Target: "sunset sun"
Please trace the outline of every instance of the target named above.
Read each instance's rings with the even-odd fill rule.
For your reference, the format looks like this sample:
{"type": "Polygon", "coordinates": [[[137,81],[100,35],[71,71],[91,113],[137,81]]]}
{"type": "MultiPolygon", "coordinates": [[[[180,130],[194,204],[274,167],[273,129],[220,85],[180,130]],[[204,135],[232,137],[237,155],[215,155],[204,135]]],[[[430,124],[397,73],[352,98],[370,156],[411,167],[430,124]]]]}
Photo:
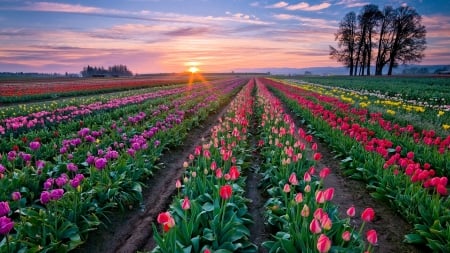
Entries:
{"type": "Polygon", "coordinates": [[[199,68],[195,66],[190,66],[192,67],[189,67],[188,71],[191,73],[197,73],[199,70],[199,68]]]}

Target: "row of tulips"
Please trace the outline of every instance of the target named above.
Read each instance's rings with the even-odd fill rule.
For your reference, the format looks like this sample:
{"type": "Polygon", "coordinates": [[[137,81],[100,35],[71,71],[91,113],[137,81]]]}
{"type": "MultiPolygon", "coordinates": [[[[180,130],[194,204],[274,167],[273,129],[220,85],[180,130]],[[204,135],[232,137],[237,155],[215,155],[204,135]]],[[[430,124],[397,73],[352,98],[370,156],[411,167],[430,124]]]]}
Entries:
{"type": "Polygon", "coordinates": [[[4,106],[0,106],[0,120],[8,118],[21,116],[25,116],[42,111],[55,111],[56,109],[65,108],[71,106],[78,106],[91,104],[96,102],[100,102],[105,103],[110,100],[125,97],[129,97],[140,94],[150,93],[153,91],[169,89],[182,86],[184,84],[178,84],[159,86],[147,88],[143,88],[136,90],[129,90],[117,92],[111,92],[103,94],[99,93],[94,94],[85,96],[78,96],[74,97],[48,100],[44,101],[40,101],[28,100],[27,103],[21,103],[4,106]]]}
{"type": "Polygon", "coordinates": [[[152,252],[256,252],[256,246],[249,242],[249,231],[247,227],[251,222],[246,205],[247,200],[242,196],[244,191],[245,179],[241,174],[244,167],[245,152],[248,148],[247,137],[250,118],[252,114],[253,99],[251,93],[255,84],[251,80],[232,102],[220,123],[212,128],[212,132],[208,142],[196,147],[183,166],[185,170],[182,181],[177,180],[176,185],[178,192],[169,210],[158,215],[157,221],[162,227],[162,234],[158,233],[156,226],[154,226],[154,236],[158,245],[152,252]]]}
{"type": "Polygon", "coordinates": [[[101,112],[118,108],[131,104],[138,104],[148,100],[171,95],[180,93],[186,91],[188,87],[175,87],[171,89],[166,89],[150,90],[150,92],[144,93],[139,93],[135,95],[125,97],[113,98],[107,101],[95,101],[89,104],[81,104],[76,106],[74,105],[55,109],[51,111],[47,111],[45,110],[31,113],[27,115],[5,118],[0,121],[0,135],[3,135],[11,133],[15,134],[22,130],[34,129],[40,127],[47,127],[51,124],[57,124],[78,118],[82,116],[97,112],[101,112]]]}
{"type": "Polygon", "coordinates": [[[408,115],[412,116],[420,122],[424,122],[433,123],[438,128],[450,120],[450,115],[446,112],[450,110],[450,105],[445,104],[445,95],[442,93],[442,104],[431,106],[433,105],[418,104],[417,101],[410,101],[404,100],[400,97],[388,97],[380,93],[380,91],[372,92],[355,88],[344,88],[331,85],[313,84],[307,84],[294,80],[289,80],[294,83],[299,84],[304,87],[310,87],[323,94],[340,98],[340,100],[350,103],[361,108],[365,108],[376,111],[381,112],[386,116],[399,114],[400,115],[408,115]]]}
{"type": "Polygon", "coordinates": [[[114,91],[121,91],[135,89],[139,89],[158,86],[165,86],[183,82],[182,78],[173,77],[169,79],[150,79],[146,78],[134,79],[129,78],[113,79],[73,79],[69,81],[65,80],[57,80],[53,79],[29,82],[3,83],[0,86],[0,103],[10,103],[27,102],[31,100],[48,99],[53,99],[57,97],[63,97],[78,96],[90,94],[95,94],[114,91]]]}
{"type": "MultiPolygon", "coordinates": [[[[189,128],[195,125],[239,89],[241,82],[219,86],[202,95],[192,94],[184,99],[173,100],[171,106],[151,108],[153,112],[161,111],[148,118],[145,113],[134,114],[118,122],[106,121],[98,125],[82,125],[71,139],[64,139],[55,147],[37,140],[31,141],[28,148],[29,153],[22,152],[2,154],[2,162],[0,183],[5,191],[1,195],[2,204],[7,207],[2,219],[8,221],[1,232],[2,238],[0,245],[2,252],[46,252],[50,251],[67,252],[82,244],[88,232],[97,228],[106,211],[131,207],[142,199],[142,180],[150,175],[162,150],[180,139],[172,137],[177,136],[182,139],[187,133],[189,128]],[[46,149],[60,150],[58,155],[48,160],[35,159],[46,153],[46,149]],[[172,113],[168,108],[173,106],[172,113]],[[223,94],[220,98],[215,94],[223,94]]],[[[102,116],[108,117],[108,113],[102,116]]]]}
{"type": "MultiPolygon", "coordinates": [[[[314,114],[320,115],[331,125],[337,128],[363,145],[367,151],[378,153],[386,160],[385,167],[395,166],[397,168],[404,170],[406,175],[410,176],[412,182],[421,182],[425,188],[435,189],[440,195],[447,195],[447,178],[448,172],[447,165],[450,165],[450,152],[446,152],[442,154],[437,153],[436,150],[431,150],[425,146],[420,146],[412,141],[412,145],[417,146],[421,147],[412,150],[408,148],[412,146],[407,144],[385,130],[370,123],[364,124],[366,112],[361,112],[354,108],[331,97],[327,97],[313,92],[305,92],[303,88],[283,86],[285,87],[279,87],[286,91],[299,93],[303,96],[295,98],[303,103],[309,104],[314,114]],[[424,157],[430,158],[426,162],[422,162],[424,157]],[[330,105],[335,109],[329,110],[330,105]],[[422,151],[415,154],[416,150],[422,151]]],[[[447,146],[447,141],[442,142],[447,146]]]]}
{"type": "MultiPolygon", "coordinates": [[[[310,97],[322,102],[323,105],[328,104],[342,113],[342,115],[355,115],[353,120],[369,127],[377,127],[382,129],[375,128],[374,131],[379,135],[389,133],[393,138],[400,137],[404,140],[405,144],[409,142],[410,147],[421,143],[434,148],[437,148],[440,154],[450,151],[450,136],[447,131],[441,136],[437,135],[435,130],[431,129],[427,130],[411,121],[407,122],[403,121],[397,116],[393,116],[388,113],[383,113],[375,111],[370,111],[363,106],[355,107],[353,99],[347,100],[334,89],[331,87],[307,84],[300,84],[299,88],[308,93],[310,97]]],[[[439,112],[441,116],[445,114],[444,110],[439,112]]]]}
{"type": "Polygon", "coordinates": [[[374,212],[372,208],[365,209],[361,215],[364,222],[359,229],[350,225],[350,220],[356,215],[355,207],[349,207],[346,218],[340,218],[338,208],[331,202],[335,193],[335,188],[324,189],[323,180],[332,171],[328,168],[316,168],[316,162],[322,158],[317,149],[317,144],[311,142],[312,138],[301,128],[297,130],[294,122],[290,116],[284,113],[282,104],[265,88],[263,80],[258,80],[257,108],[256,113],[261,121],[259,146],[261,154],[265,161],[263,165],[263,177],[262,185],[270,197],[266,204],[266,217],[269,225],[274,227],[276,232],[273,236],[274,240],[266,242],[263,245],[273,252],[372,252],[374,246],[377,242],[377,232],[373,229],[366,231],[364,229],[365,222],[371,222],[374,217],[374,212]],[[362,237],[364,232],[369,243],[367,247],[362,237]],[[308,158],[309,154],[308,150],[312,150],[312,157],[308,158]],[[299,181],[298,176],[304,178],[299,181]]]}
{"type": "MultiPolygon", "coordinates": [[[[414,225],[415,233],[406,235],[406,241],[411,243],[426,244],[431,250],[445,252],[450,246],[450,233],[448,229],[450,222],[450,202],[447,193],[447,181],[445,176],[435,179],[431,179],[430,184],[432,191],[422,186],[422,182],[412,182],[408,170],[408,160],[406,160],[406,168],[404,172],[400,172],[403,165],[389,164],[393,166],[384,165],[391,159],[385,157],[378,152],[371,152],[354,136],[361,131],[349,131],[341,127],[345,122],[340,118],[336,117],[334,113],[326,109],[319,104],[304,98],[300,90],[289,88],[284,84],[265,80],[281,99],[288,104],[289,108],[308,122],[317,136],[328,142],[331,147],[347,158],[343,160],[343,169],[351,174],[356,172],[362,175],[360,179],[366,180],[370,188],[374,190],[372,196],[388,202],[410,222],[414,225]]],[[[392,159],[400,160],[395,154],[396,150],[392,149],[392,159]]],[[[405,158],[412,159],[414,154],[410,153],[405,158]]],[[[383,147],[384,143],[382,142],[376,145],[383,147]]],[[[419,169],[412,165],[411,169],[419,169]]],[[[362,130],[359,126],[356,130],[362,130]]]]}
{"type": "MultiPolygon", "coordinates": [[[[29,142],[35,139],[41,140],[43,142],[51,142],[56,138],[63,138],[67,135],[70,135],[84,125],[101,125],[105,122],[113,121],[119,123],[124,119],[128,118],[130,114],[137,114],[142,110],[146,110],[147,114],[147,118],[151,118],[164,111],[168,108],[154,109],[166,101],[170,101],[178,97],[184,96],[185,94],[181,92],[174,94],[160,97],[143,101],[140,103],[133,102],[123,106],[99,111],[85,115],[81,115],[76,118],[78,120],[72,120],[64,122],[64,124],[50,124],[46,122],[45,128],[41,128],[23,132],[22,134],[16,133],[17,137],[10,136],[9,138],[0,138],[0,152],[7,152],[11,149],[23,149],[24,145],[26,147],[29,142]]],[[[208,84],[199,84],[194,86],[194,90],[190,89],[182,89],[179,91],[185,91],[192,96],[194,91],[197,95],[208,84]]],[[[211,85],[217,87],[224,87],[228,85],[231,85],[237,81],[230,80],[228,81],[216,82],[211,85]]],[[[159,90],[154,90],[155,93],[159,93],[159,90]]],[[[54,156],[54,154],[50,154],[47,156],[54,156]]],[[[121,95],[119,98],[123,98],[121,95]]],[[[132,101],[132,99],[126,99],[132,101]]]]}

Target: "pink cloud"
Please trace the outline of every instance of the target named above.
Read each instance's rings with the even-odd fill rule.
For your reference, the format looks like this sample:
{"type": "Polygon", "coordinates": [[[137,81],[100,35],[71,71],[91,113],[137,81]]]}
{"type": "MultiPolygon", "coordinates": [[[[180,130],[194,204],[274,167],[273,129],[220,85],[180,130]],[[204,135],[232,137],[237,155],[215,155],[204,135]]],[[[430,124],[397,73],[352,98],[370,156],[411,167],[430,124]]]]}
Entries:
{"type": "Polygon", "coordinates": [[[311,5],[305,2],[300,2],[300,3],[292,5],[287,6],[286,9],[289,10],[295,10],[312,11],[316,11],[325,9],[330,7],[331,5],[331,4],[326,2],[319,4],[315,5],[311,5]]]}

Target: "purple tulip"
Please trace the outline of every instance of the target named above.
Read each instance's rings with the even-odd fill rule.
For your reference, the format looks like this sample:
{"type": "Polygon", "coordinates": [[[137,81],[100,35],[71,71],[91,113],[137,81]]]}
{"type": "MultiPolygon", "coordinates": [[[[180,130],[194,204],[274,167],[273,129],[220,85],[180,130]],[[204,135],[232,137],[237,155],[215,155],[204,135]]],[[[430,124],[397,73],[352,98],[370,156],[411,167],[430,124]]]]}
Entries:
{"type": "Polygon", "coordinates": [[[61,187],[67,183],[68,181],[67,175],[63,174],[61,176],[55,179],[55,182],[58,187],[61,187]]]}
{"type": "Polygon", "coordinates": [[[54,179],[52,178],[48,178],[44,183],[43,188],[46,190],[50,189],[51,188],[52,188],[54,181],[54,179]]]}
{"type": "Polygon", "coordinates": [[[24,161],[27,162],[31,160],[31,155],[26,153],[22,153],[22,155],[21,156],[24,161]]]}
{"type": "Polygon", "coordinates": [[[46,204],[50,201],[50,192],[46,191],[42,191],[44,192],[41,192],[40,198],[40,202],[45,205],[46,204]]]}
{"type": "Polygon", "coordinates": [[[6,169],[1,163],[0,165],[0,173],[4,173],[6,170],[6,169]]]}
{"type": "Polygon", "coordinates": [[[99,158],[95,160],[95,167],[99,170],[100,170],[104,169],[107,164],[107,160],[104,158],[99,158]]]}
{"type": "Polygon", "coordinates": [[[41,160],[37,160],[39,161],[36,161],[36,167],[37,169],[41,169],[45,167],[45,162],[41,160]]]}
{"type": "Polygon", "coordinates": [[[66,166],[68,171],[75,172],[78,170],[77,164],[76,166],[74,163],[68,163],[66,166]]]}
{"type": "Polygon", "coordinates": [[[133,148],[129,148],[127,151],[127,152],[130,156],[134,157],[136,152],[133,148]]]}
{"type": "Polygon", "coordinates": [[[9,203],[7,202],[0,202],[0,216],[3,216],[7,215],[10,211],[9,203]]]}
{"type": "Polygon", "coordinates": [[[11,221],[11,219],[5,216],[1,217],[0,218],[0,234],[5,235],[9,233],[14,226],[14,222],[11,221]]]}
{"type": "Polygon", "coordinates": [[[53,200],[59,200],[64,194],[64,190],[62,189],[55,189],[50,191],[50,199],[53,200]]]}
{"type": "Polygon", "coordinates": [[[9,161],[15,160],[17,155],[16,151],[9,151],[7,156],[9,161]]]}
{"type": "Polygon", "coordinates": [[[31,150],[35,151],[39,149],[41,146],[41,144],[37,141],[32,141],[29,145],[31,150]]]}
{"type": "Polygon", "coordinates": [[[86,162],[90,165],[94,164],[95,160],[95,157],[91,155],[88,155],[87,160],[86,158],[86,162]]]}
{"type": "Polygon", "coordinates": [[[159,140],[155,140],[154,143],[154,147],[158,147],[160,145],[160,141],[159,140]]]}
{"type": "Polygon", "coordinates": [[[12,200],[15,201],[16,201],[21,199],[21,193],[16,191],[17,192],[13,192],[11,195],[12,200]]]}

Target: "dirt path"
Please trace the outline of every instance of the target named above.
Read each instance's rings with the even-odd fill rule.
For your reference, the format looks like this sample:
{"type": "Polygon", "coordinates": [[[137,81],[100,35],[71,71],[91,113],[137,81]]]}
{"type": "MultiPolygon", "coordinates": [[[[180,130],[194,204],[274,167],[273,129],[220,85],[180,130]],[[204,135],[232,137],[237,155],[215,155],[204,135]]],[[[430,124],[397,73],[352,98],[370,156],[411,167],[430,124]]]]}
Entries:
{"type": "Polygon", "coordinates": [[[248,205],[249,212],[251,216],[254,223],[249,227],[250,231],[250,238],[251,242],[255,244],[258,248],[258,252],[264,253],[269,251],[260,245],[265,241],[270,240],[270,233],[266,230],[264,216],[264,205],[267,199],[263,195],[263,191],[259,187],[262,176],[259,171],[262,161],[261,157],[259,153],[255,148],[258,141],[256,137],[258,133],[257,132],[258,126],[256,121],[254,117],[253,118],[251,124],[250,132],[251,136],[249,139],[252,151],[252,158],[251,165],[246,174],[247,178],[246,187],[246,197],[252,201],[248,205]]]}
{"type": "Polygon", "coordinates": [[[217,124],[218,120],[225,112],[228,107],[228,104],[218,110],[218,113],[212,114],[196,128],[192,129],[183,144],[175,149],[165,152],[159,162],[164,165],[154,173],[153,177],[144,184],[148,187],[144,191],[144,201],[139,208],[132,208],[129,212],[122,214],[114,214],[110,219],[111,223],[108,223],[103,227],[91,234],[85,244],[74,252],[83,253],[87,252],[98,253],[109,253],[113,252],[128,253],[134,253],[137,251],[148,251],[153,249],[156,245],[153,238],[152,223],[155,221],[158,214],[166,210],[172,201],[172,197],[176,190],[175,181],[183,175],[182,164],[194,150],[195,146],[200,145],[202,138],[209,137],[211,127],[217,124]]]}

